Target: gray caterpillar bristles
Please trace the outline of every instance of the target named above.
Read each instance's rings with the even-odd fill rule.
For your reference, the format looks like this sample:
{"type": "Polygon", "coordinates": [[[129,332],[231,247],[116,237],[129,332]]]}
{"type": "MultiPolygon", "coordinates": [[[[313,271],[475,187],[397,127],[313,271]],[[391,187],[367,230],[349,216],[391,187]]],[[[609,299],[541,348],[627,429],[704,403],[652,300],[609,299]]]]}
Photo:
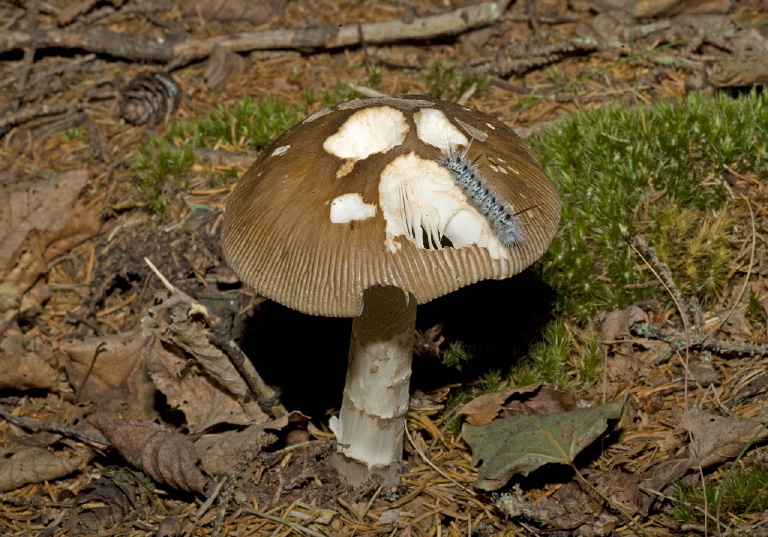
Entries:
{"type": "Polygon", "coordinates": [[[523,228],[524,224],[513,210],[502,203],[488,186],[487,181],[474,162],[468,159],[468,148],[462,151],[452,149],[444,153],[439,163],[451,172],[470,202],[488,221],[492,230],[503,245],[507,247],[512,247],[522,243],[527,238],[523,228]]]}

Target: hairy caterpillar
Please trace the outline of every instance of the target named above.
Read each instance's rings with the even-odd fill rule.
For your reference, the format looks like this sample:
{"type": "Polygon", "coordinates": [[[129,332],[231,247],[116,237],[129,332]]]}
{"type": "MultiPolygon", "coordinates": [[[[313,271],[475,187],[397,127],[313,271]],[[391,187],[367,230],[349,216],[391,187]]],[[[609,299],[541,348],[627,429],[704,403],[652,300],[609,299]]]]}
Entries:
{"type": "Polygon", "coordinates": [[[511,206],[500,201],[489,186],[487,180],[479,169],[475,161],[468,160],[468,147],[462,151],[451,149],[445,152],[440,160],[439,164],[449,170],[456,179],[458,184],[469,200],[473,207],[479,211],[488,221],[492,230],[503,245],[507,247],[512,247],[522,243],[526,238],[524,224],[517,215],[524,211],[514,212],[511,206]]]}

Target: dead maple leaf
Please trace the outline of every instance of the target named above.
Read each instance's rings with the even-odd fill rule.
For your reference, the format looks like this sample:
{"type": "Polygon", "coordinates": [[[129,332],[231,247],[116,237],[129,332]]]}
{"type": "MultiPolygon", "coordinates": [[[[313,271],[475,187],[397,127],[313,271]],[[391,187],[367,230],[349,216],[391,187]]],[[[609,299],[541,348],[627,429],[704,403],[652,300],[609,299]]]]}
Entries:
{"type": "Polygon", "coordinates": [[[192,442],[183,436],[152,422],[146,422],[135,420],[111,420],[99,415],[93,415],[88,418],[89,423],[101,431],[104,436],[127,461],[150,476],[154,480],[177,489],[198,493],[209,496],[215,482],[198,467],[199,460],[192,442]]]}

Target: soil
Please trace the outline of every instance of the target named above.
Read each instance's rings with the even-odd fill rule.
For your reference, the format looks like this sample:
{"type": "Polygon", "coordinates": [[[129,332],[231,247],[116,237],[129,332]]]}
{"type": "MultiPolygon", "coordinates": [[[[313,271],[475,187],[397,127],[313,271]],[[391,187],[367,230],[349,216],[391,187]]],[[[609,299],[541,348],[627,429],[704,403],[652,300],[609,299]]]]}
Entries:
{"type": "MultiPolygon", "coordinates": [[[[418,315],[420,336],[401,485],[352,488],[334,470],[328,418],[340,405],[350,320],[306,317],[243,289],[223,262],[218,242],[222,210],[236,179],[258,154],[239,142],[196,151],[190,179],[159,216],[148,211],[134,164],[139,146],[180,119],[192,120],[250,96],[256,101],[273,95],[289,105],[301,105],[306,97],[371,84],[386,95],[438,92],[500,118],[526,136],[568,112],[614,103],[645,104],[695,91],[736,93],[768,80],[768,4],[763,0],[653,0],[533,0],[498,3],[499,17],[448,33],[434,28],[434,17],[472,6],[470,1],[435,0],[347,2],[312,0],[158,2],[154,0],[60,1],[0,5],[0,276],[0,447],[5,468],[0,470],[0,533],[4,535],[509,535],[546,533],[592,535],[640,533],[662,535],[703,530],[683,526],[666,515],[662,492],[678,477],[697,478],[684,454],[688,439],[680,424],[683,406],[680,364],[654,362],[667,348],[656,341],[620,335],[628,319],[614,321],[611,375],[618,394],[632,394],[622,420],[600,449],[581,457],[593,490],[576,479],[567,465],[538,471],[495,494],[471,489],[477,475],[468,445],[459,438],[446,405],[453,390],[475,380],[479,371],[501,366],[502,348],[525,349],[551,317],[551,300],[535,274],[478,285],[425,306],[418,315]],[[242,396],[227,422],[210,408],[220,409],[216,383],[203,383],[193,356],[211,350],[190,339],[215,326],[207,312],[219,312],[217,329],[240,342],[259,373],[278,391],[257,407],[242,396]],[[482,304],[497,295],[539,297],[541,309],[501,323],[482,304]],[[447,346],[441,337],[466,341],[486,358],[459,374],[439,365],[447,346]],[[236,446],[247,425],[258,422],[256,450],[204,452],[200,438],[217,435],[236,446]],[[465,92],[456,79],[434,86],[436,67],[489,77],[489,89],[465,92]],[[214,50],[211,38],[261,32],[262,39],[230,39],[214,50]],[[190,380],[175,391],[158,389],[160,378],[190,380]],[[223,464],[217,472],[201,471],[196,456],[223,464]],[[174,286],[174,296],[167,292],[145,258],[174,286]],[[344,28],[359,28],[348,45],[338,46],[344,28]],[[365,26],[377,22],[393,23],[380,36],[365,26]],[[101,428],[88,418],[100,412],[113,422],[101,428]],[[211,398],[197,404],[182,400],[193,391],[211,398]],[[291,41],[272,30],[293,30],[291,41]],[[392,41],[402,28],[414,34],[392,41]],[[234,177],[212,185],[212,176],[234,177]],[[164,310],[157,302],[179,300],[164,310]],[[95,367],[100,354],[111,361],[95,367]],[[117,418],[131,418],[130,430],[117,418]]],[[[720,399],[717,405],[744,418],[766,416],[766,356],[697,362],[691,400],[720,399]]],[[[600,382],[580,386],[573,399],[588,406],[603,401],[600,382]]],[[[765,535],[765,513],[740,524],[765,535]]],[[[732,334],[747,334],[746,320],[729,324],[732,334]]],[[[713,463],[715,470],[738,454],[741,445],[713,463]]],[[[750,453],[749,460],[766,463],[763,447],[750,453]]],[[[656,312],[660,323],[674,313],[656,312]]]]}

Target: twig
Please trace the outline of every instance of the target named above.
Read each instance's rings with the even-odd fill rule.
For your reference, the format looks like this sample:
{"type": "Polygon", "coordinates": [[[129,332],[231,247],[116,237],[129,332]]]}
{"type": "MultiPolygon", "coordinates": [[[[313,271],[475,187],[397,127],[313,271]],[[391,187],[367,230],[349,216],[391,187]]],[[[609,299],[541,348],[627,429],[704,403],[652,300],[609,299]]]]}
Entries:
{"type": "Polygon", "coordinates": [[[670,271],[655,255],[643,237],[636,237],[633,242],[652,260],[650,264],[637,249],[633,247],[667,289],[678,307],[684,327],[683,333],[676,329],[659,327],[655,328],[646,325],[633,329],[639,334],[645,337],[664,341],[670,344],[670,349],[656,360],[656,364],[662,363],[680,349],[686,348],[686,364],[690,348],[694,347],[719,354],[759,355],[768,356],[768,344],[762,344],[739,341],[728,341],[714,338],[718,328],[729,318],[740,302],[747,288],[755,258],[757,234],[753,211],[751,205],[747,201],[752,219],[752,248],[747,276],[734,305],[726,316],[709,333],[705,333],[700,317],[700,311],[687,309],[681,307],[686,303],[675,285],[670,271]],[[691,316],[693,316],[693,323],[689,325],[691,316]],[[657,267],[658,271],[654,270],[653,266],[657,267]]]}
{"type": "Polygon", "coordinates": [[[478,495],[475,492],[459,483],[459,482],[449,476],[434,464],[418,447],[415,443],[409,431],[407,425],[405,428],[405,433],[408,439],[412,446],[416,451],[429,466],[441,475],[447,479],[472,496],[478,495]]]}
{"type": "Polygon", "coordinates": [[[207,57],[217,48],[235,52],[276,49],[296,49],[303,50],[316,48],[331,49],[360,45],[362,39],[368,44],[380,44],[406,40],[427,39],[447,35],[453,35],[495,22],[502,14],[508,1],[481,3],[460,8],[443,14],[419,18],[409,23],[401,20],[395,20],[357,25],[340,26],[330,25],[325,27],[245,33],[175,43],[148,38],[135,34],[113,32],[98,28],[83,32],[53,29],[32,32],[10,31],[0,36],[0,53],[27,47],[43,48],[51,47],[81,50],[135,60],[169,62],[173,61],[175,65],[207,57]]]}
{"type": "Polygon", "coordinates": [[[62,114],[68,112],[81,110],[84,106],[82,102],[71,101],[69,102],[46,104],[42,104],[38,106],[30,106],[6,115],[0,119],[0,132],[9,127],[20,123],[24,123],[38,117],[62,114]]]}
{"type": "Polygon", "coordinates": [[[222,326],[221,321],[203,305],[173,285],[157,268],[149,259],[145,258],[147,264],[172,295],[168,300],[164,302],[166,308],[170,308],[178,304],[182,304],[188,308],[188,315],[202,314],[209,324],[207,335],[209,342],[231,362],[253,395],[257,397],[260,405],[263,409],[275,418],[287,415],[288,411],[278,400],[276,392],[266,384],[256,370],[253,364],[236,344],[225,334],[221,334],[222,326]]]}
{"type": "Polygon", "coordinates": [[[351,535],[351,537],[355,537],[360,525],[367,514],[370,510],[373,504],[383,489],[383,485],[380,485],[366,506],[365,510],[360,515],[351,535]]]}
{"type": "Polygon", "coordinates": [[[666,265],[659,260],[651,249],[644,237],[640,236],[636,236],[633,241],[633,249],[649,267],[653,273],[667,290],[675,303],[681,316],[684,329],[685,353],[685,358],[684,367],[685,371],[684,388],[684,412],[687,412],[688,398],[688,383],[689,371],[688,367],[690,355],[690,342],[689,321],[687,312],[683,307],[684,301],[679,291],[675,285],[671,273],[666,265]],[[654,269],[637,248],[643,249],[646,253],[654,262],[658,270],[654,269]]]}
{"type": "Polygon", "coordinates": [[[150,268],[161,281],[169,292],[174,292],[174,286],[170,282],[157,268],[149,259],[145,257],[144,259],[147,264],[150,268]]]}
{"type": "Polygon", "coordinates": [[[258,397],[260,407],[268,411],[270,415],[276,418],[282,417],[288,414],[287,410],[279,401],[279,394],[266,383],[258,373],[239,346],[226,335],[219,333],[221,324],[215,322],[208,334],[209,341],[226,355],[245,381],[252,393],[258,397]]]}
{"type": "Polygon", "coordinates": [[[66,436],[74,437],[107,447],[111,447],[111,443],[103,438],[98,437],[58,424],[50,422],[38,422],[27,418],[15,416],[10,413],[0,409],[0,416],[10,422],[20,426],[25,427],[34,431],[43,431],[57,433],[66,436]]]}
{"type": "Polygon", "coordinates": [[[326,536],[309,528],[300,525],[258,510],[246,507],[242,507],[242,511],[251,514],[258,516],[283,524],[300,533],[304,533],[312,536],[313,537],[326,537],[326,536]]]}

